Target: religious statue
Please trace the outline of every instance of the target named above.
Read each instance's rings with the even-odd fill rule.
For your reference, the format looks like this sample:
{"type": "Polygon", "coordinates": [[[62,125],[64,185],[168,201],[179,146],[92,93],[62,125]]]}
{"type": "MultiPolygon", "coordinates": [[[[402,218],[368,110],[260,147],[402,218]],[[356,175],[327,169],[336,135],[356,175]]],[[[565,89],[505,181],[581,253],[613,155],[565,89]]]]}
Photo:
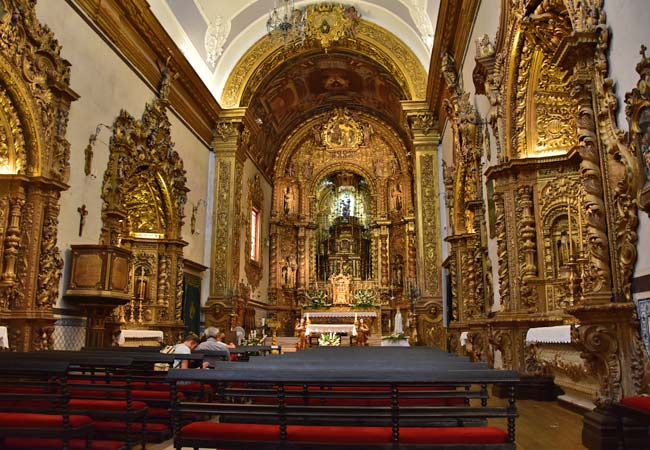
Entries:
{"type": "Polygon", "coordinates": [[[394,201],[395,209],[399,212],[402,208],[402,192],[400,183],[397,183],[393,192],[394,201]]]}
{"type": "Polygon", "coordinates": [[[283,210],[285,214],[289,214],[292,210],[293,202],[293,193],[290,186],[287,186],[287,187],[284,193],[283,204],[283,210]]]}
{"type": "Polygon", "coordinates": [[[395,315],[394,320],[394,328],[393,333],[394,335],[403,334],[403,323],[402,318],[401,311],[402,310],[398,309],[395,315]]]}
{"type": "Polygon", "coordinates": [[[347,199],[342,199],[341,202],[341,206],[342,216],[345,217],[349,217],[350,213],[350,200],[349,198],[347,199]]]}
{"type": "Polygon", "coordinates": [[[351,303],[351,283],[352,277],[348,274],[342,274],[342,268],[339,273],[330,277],[333,305],[347,305],[351,303]]]}
{"type": "Polygon", "coordinates": [[[370,330],[368,325],[364,323],[364,318],[360,318],[358,324],[356,328],[357,330],[357,338],[356,340],[357,346],[368,346],[368,337],[370,333],[370,330]]]}
{"type": "Polygon", "coordinates": [[[308,348],[308,340],[306,330],[307,325],[304,318],[300,318],[302,319],[296,321],[295,330],[296,336],[297,334],[298,339],[296,343],[296,350],[300,350],[308,348]]]}
{"type": "Polygon", "coordinates": [[[282,288],[295,288],[295,267],[293,263],[293,257],[289,255],[286,259],[285,265],[281,268],[282,280],[282,288]]]}

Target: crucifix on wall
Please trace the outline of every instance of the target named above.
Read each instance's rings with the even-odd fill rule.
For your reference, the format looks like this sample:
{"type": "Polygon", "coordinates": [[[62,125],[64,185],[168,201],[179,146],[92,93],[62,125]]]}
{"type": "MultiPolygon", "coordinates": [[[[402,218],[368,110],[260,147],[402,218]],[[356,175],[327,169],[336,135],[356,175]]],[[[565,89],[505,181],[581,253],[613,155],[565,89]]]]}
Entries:
{"type": "Polygon", "coordinates": [[[77,210],[80,216],[79,225],[79,236],[82,236],[83,230],[84,224],[85,226],[86,216],[88,215],[88,211],[85,206],[85,204],[82,204],[82,206],[77,208],[77,210]]]}

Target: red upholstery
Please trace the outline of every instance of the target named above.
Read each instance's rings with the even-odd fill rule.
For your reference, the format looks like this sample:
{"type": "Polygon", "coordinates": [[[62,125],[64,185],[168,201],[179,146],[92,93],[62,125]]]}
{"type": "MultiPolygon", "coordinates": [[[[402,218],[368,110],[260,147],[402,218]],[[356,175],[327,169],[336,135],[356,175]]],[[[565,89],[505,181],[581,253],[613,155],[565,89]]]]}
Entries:
{"type": "MultiPolygon", "coordinates": [[[[8,450],[60,450],[63,446],[63,442],[61,439],[41,438],[5,438],[3,449],[8,450]]],[[[124,449],[124,443],[119,441],[96,440],[92,440],[91,450],[120,450],[124,449]]],[[[85,450],[86,443],[85,439],[73,439],[69,441],[71,450],[85,450]]]]}
{"type": "Polygon", "coordinates": [[[217,438],[227,440],[275,441],[281,439],[278,425],[254,424],[235,424],[208,422],[195,422],[184,426],[181,430],[180,434],[182,438],[211,439],[217,438]]]}
{"type": "Polygon", "coordinates": [[[149,408],[148,411],[148,417],[151,418],[167,418],[171,415],[169,409],[163,408],[149,408]]]}
{"type": "Polygon", "coordinates": [[[287,440],[298,442],[309,442],[351,444],[385,444],[391,442],[392,430],[388,427],[341,426],[309,426],[293,425],[287,427],[287,440]]]}
{"type": "Polygon", "coordinates": [[[464,443],[471,444],[494,444],[507,442],[507,433],[499,428],[485,426],[487,427],[440,427],[442,428],[428,427],[400,428],[399,433],[399,442],[411,444],[460,444],[464,443]]]}
{"type": "Polygon", "coordinates": [[[621,400],[620,404],[627,406],[650,413],[650,396],[636,396],[634,397],[628,397],[621,400]]]}
{"type": "MultiPolygon", "coordinates": [[[[95,431],[126,431],[126,422],[108,421],[95,421],[95,431]]],[[[168,431],[169,427],[165,424],[157,423],[146,423],[146,432],[164,432],[168,431]]],[[[137,431],[142,430],[142,422],[133,422],[131,425],[131,430],[135,430],[137,431]]]]}
{"type": "MultiPolygon", "coordinates": [[[[71,399],[69,402],[69,410],[91,410],[114,411],[127,411],[127,402],[120,400],[71,399]]],[[[131,405],[131,411],[138,411],[146,408],[147,407],[146,403],[138,401],[133,401],[131,405]]]]}
{"type": "MultiPolygon", "coordinates": [[[[36,414],[26,413],[13,413],[0,413],[0,427],[29,428],[52,428],[63,427],[63,415],[36,414]]],[[[88,416],[74,415],[69,415],[70,427],[75,428],[91,424],[92,420],[88,416]]]]}

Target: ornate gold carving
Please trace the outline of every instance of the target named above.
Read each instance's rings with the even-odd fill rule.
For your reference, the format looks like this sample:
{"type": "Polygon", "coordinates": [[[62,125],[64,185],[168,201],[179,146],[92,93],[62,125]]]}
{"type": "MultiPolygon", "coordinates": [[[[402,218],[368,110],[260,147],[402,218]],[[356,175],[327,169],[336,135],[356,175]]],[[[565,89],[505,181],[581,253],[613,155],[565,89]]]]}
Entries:
{"type": "Polygon", "coordinates": [[[428,135],[435,130],[435,124],[434,117],[432,113],[426,112],[428,113],[416,113],[409,115],[408,119],[409,126],[413,134],[418,133],[424,135],[428,135]]]}
{"type": "Polygon", "coordinates": [[[629,123],[630,133],[630,145],[637,153],[640,159],[643,174],[641,179],[643,180],[639,197],[639,201],[640,207],[650,214],[650,59],[646,55],[647,47],[641,46],[642,61],[637,64],[636,69],[640,77],[636,87],[631,92],[627,93],[625,98],[627,119],[629,123]]]}
{"type": "Polygon", "coordinates": [[[321,4],[306,6],[306,12],[305,35],[307,39],[317,41],[326,53],[331,46],[335,43],[346,37],[355,38],[355,31],[359,23],[360,17],[353,6],[345,6],[340,4],[320,3],[321,4]]]}
{"type": "Polygon", "coordinates": [[[438,234],[436,216],[437,206],[436,190],[432,188],[436,185],[436,165],[433,155],[425,154],[427,155],[420,155],[421,170],[420,175],[420,184],[423,188],[422,197],[422,219],[423,229],[419,231],[423,234],[424,243],[423,260],[423,269],[424,287],[427,292],[434,295],[438,293],[438,278],[439,274],[438,259],[437,239],[438,234]]]}
{"type": "Polygon", "coordinates": [[[230,220],[229,207],[231,191],[231,167],[234,161],[228,160],[218,160],[215,211],[215,222],[214,259],[212,279],[213,287],[213,292],[224,291],[228,288],[227,263],[230,257],[227,252],[228,242],[229,224],[230,220]]]}
{"type": "Polygon", "coordinates": [[[25,142],[22,129],[19,118],[5,90],[0,88],[0,174],[7,174],[12,173],[23,174],[27,163],[26,159],[25,142]]]}
{"type": "Polygon", "coordinates": [[[63,267],[63,260],[60,255],[60,251],[56,245],[59,207],[51,204],[46,211],[46,216],[43,224],[41,242],[41,249],[39,261],[39,273],[37,282],[36,307],[41,309],[54,307],[58,299],[58,293],[59,283],[63,267]]]}
{"type": "Polygon", "coordinates": [[[338,108],[333,111],[331,117],[324,126],[321,132],[321,139],[323,143],[328,149],[337,150],[344,150],[342,149],[352,150],[356,149],[363,143],[363,137],[361,125],[354,119],[349,110],[338,108]]]}
{"type": "MultiPolygon", "coordinates": [[[[378,26],[360,19],[355,34],[357,39],[341,39],[333,49],[351,49],[377,62],[393,75],[406,95],[411,99],[425,99],[427,80],[426,73],[415,55],[400,39],[378,26]]],[[[309,52],[318,44],[315,40],[310,40],[304,44],[293,44],[285,49],[281,37],[276,35],[263,37],[245,53],[234,68],[225,84],[220,103],[224,108],[248,105],[251,99],[263,81],[270,74],[275,72],[288,58],[299,57],[302,53],[309,52]]]]}
{"type": "Polygon", "coordinates": [[[536,234],[535,223],[535,219],[533,215],[533,189],[529,186],[523,186],[518,189],[517,194],[518,201],[517,212],[519,225],[519,243],[521,263],[521,273],[524,280],[530,279],[535,277],[537,273],[536,260],[536,250],[535,238],[536,234]]]}

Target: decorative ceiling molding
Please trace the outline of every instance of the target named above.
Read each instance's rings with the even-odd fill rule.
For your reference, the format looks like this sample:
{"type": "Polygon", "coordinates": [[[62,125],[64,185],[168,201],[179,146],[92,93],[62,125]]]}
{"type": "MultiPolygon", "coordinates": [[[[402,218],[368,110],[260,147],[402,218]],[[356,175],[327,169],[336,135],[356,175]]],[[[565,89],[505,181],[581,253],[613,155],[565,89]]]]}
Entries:
{"type": "Polygon", "coordinates": [[[430,65],[426,99],[432,112],[436,115],[438,122],[438,129],[442,130],[446,116],[442,102],[447,94],[443,77],[441,54],[447,52],[456,58],[456,70],[459,71],[458,64],[462,64],[472,32],[473,24],[481,0],[467,0],[462,2],[455,0],[441,0],[430,65]]]}
{"type": "Polygon", "coordinates": [[[169,59],[168,67],[174,72],[179,74],[177,81],[172,84],[169,96],[170,106],[179,116],[203,141],[208,146],[212,139],[212,132],[219,116],[221,108],[208,89],[182,53],[155,17],[146,0],[75,0],[76,4],[86,15],[85,19],[98,29],[121,53],[155,91],[161,76],[159,67],[169,59]]]}
{"type": "MultiPolygon", "coordinates": [[[[345,39],[338,42],[335,48],[342,48],[367,57],[379,63],[403,85],[410,99],[424,99],[426,90],[426,71],[414,53],[397,37],[388,31],[372,23],[362,19],[356,30],[356,39],[345,39]]],[[[250,48],[240,59],[230,74],[224,88],[220,102],[224,108],[231,108],[247,102],[253,92],[256,92],[260,84],[286,62],[289,57],[294,58],[313,51],[312,46],[295,43],[290,49],[284,49],[281,37],[266,35],[250,48]]]]}

